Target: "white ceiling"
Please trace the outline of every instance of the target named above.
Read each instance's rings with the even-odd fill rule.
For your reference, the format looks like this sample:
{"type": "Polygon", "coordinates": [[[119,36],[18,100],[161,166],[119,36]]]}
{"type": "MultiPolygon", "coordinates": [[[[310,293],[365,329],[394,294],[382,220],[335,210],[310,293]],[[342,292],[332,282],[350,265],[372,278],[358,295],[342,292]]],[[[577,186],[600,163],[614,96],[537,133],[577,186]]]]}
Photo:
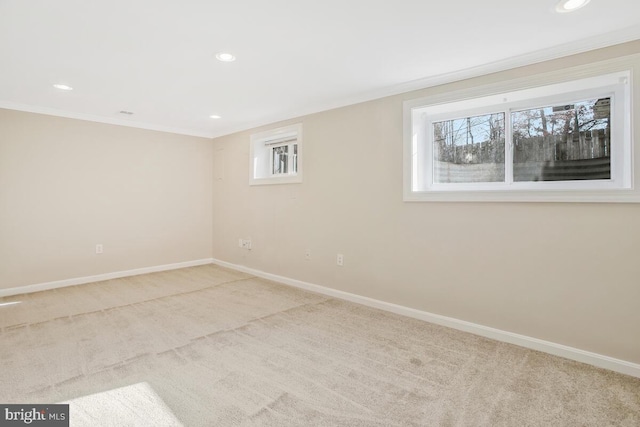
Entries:
{"type": "Polygon", "coordinates": [[[442,1],[382,0],[236,0],[232,1],[204,0],[108,0],[0,0],[0,107],[16,109],[195,135],[214,137],[284,119],[401,92],[640,38],[640,0],[592,0],[585,8],[573,13],[555,14],[556,0],[446,0],[442,1]],[[222,50],[233,53],[238,59],[230,64],[217,61],[214,55],[222,50]],[[51,86],[57,82],[71,85],[75,90],[66,93],[51,86]],[[119,113],[121,109],[135,113],[129,117],[119,113]],[[221,115],[222,119],[210,119],[211,114],[221,115]]]}

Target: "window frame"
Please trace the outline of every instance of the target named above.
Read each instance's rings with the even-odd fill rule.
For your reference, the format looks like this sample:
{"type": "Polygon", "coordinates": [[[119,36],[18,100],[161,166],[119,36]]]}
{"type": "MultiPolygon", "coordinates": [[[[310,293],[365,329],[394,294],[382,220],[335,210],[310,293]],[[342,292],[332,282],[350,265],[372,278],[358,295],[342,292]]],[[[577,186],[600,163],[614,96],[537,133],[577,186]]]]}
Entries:
{"type": "Polygon", "coordinates": [[[281,177],[290,175],[297,174],[297,159],[296,161],[298,141],[296,138],[295,142],[289,142],[276,143],[270,146],[270,177],[281,177]],[[287,147],[287,172],[280,173],[276,173],[273,171],[274,159],[274,153],[275,149],[281,147],[287,147]],[[295,164],[295,170],[292,170],[295,164]]]}
{"type": "Polygon", "coordinates": [[[279,184],[302,183],[302,124],[298,123],[256,133],[250,136],[249,179],[249,185],[262,185],[279,184]],[[286,173],[273,173],[274,147],[287,146],[288,167],[289,171],[286,173]],[[292,172],[292,166],[295,162],[296,166],[296,170],[292,172]]]}
{"type": "Polygon", "coordinates": [[[640,193],[634,187],[634,157],[632,128],[633,114],[631,109],[632,93],[632,72],[629,67],[611,72],[573,73],[569,69],[561,76],[538,76],[532,80],[538,84],[525,84],[525,79],[490,86],[473,88],[469,94],[459,91],[404,102],[404,201],[551,201],[614,202],[625,201],[640,202],[640,193]],[[577,101],[611,96],[611,180],[535,181],[513,181],[513,140],[511,130],[511,113],[528,109],[573,103],[577,101]],[[433,123],[492,113],[505,113],[505,181],[486,183],[434,183],[434,166],[433,123]]]}

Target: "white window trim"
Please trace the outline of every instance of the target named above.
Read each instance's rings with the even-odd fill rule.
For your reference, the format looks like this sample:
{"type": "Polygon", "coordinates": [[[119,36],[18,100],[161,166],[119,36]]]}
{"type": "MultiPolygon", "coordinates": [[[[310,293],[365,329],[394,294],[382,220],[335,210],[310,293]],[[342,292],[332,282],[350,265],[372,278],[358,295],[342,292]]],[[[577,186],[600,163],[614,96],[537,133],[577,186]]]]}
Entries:
{"type": "MultiPolygon", "coordinates": [[[[636,116],[631,109],[633,93],[633,69],[637,62],[626,59],[566,70],[484,86],[479,86],[466,91],[457,91],[404,102],[404,201],[483,201],[552,202],[640,202],[640,189],[633,173],[633,166],[637,163],[632,130],[632,122],[636,116]],[[612,174],[619,172],[619,176],[612,176],[612,180],[578,182],[557,181],[486,184],[482,183],[462,184],[434,184],[429,179],[429,169],[424,167],[427,159],[432,159],[432,145],[419,142],[424,140],[432,122],[452,117],[452,114],[465,116],[497,111],[494,106],[504,103],[504,94],[509,93],[508,102],[513,110],[539,105],[559,104],[595,87],[604,89],[599,93],[620,97],[619,90],[624,87],[624,103],[616,102],[611,115],[617,118],[611,123],[617,127],[615,138],[623,138],[630,143],[612,145],[612,174]],[[555,95],[558,87],[562,87],[562,94],[555,95]],[[621,124],[620,116],[628,119],[621,124]],[[625,78],[627,84],[619,85],[625,78]]],[[[505,141],[508,147],[510,141],[505,141]]]]}
{"type": "Polygon", "coordinates": [[[282,184],[301,183],[303,178],[302,171],[302,123],[286,126],[257,133],[250,135],[249,182],[250,185],[263,185],[282,184]],[[293,159],[293,144],[297,145],[297,171],[284,174],[272,174],[273,154],[272,147],[288,145],[290,161],[293,159]],[[258,162],[266,162],[267,166],[262,167],[267,171],[258,172],[258,162]],[[261,150],[262,147],[267,147],[269,150],[261,150]],[[289,140],[295,137],[295,142],[289,140]]]}

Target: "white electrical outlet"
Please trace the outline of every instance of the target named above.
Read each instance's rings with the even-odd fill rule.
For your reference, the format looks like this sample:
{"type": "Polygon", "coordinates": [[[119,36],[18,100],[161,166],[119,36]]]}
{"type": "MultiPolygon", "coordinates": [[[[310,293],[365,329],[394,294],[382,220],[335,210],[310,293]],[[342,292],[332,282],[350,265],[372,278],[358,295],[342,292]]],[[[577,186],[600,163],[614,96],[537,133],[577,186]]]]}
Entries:
{"type": "Polygon", "coordinates": [[[102,254],[103,252],[103,245],[101,244],[96,244],[95,249],[95,253],[98,254],[102,254]]]}
{"type": "Polygon", "coordinates": [[[305,260],[310,260],[311,258],[311,250],[309,249],[308,248],[305,252],[305,260]]]}
{"type": "Polygon", "coordinates": [[[245,241],[246,245],[246,249],[249,250],[253,249],[252,248],[252,243],[250,239],[245,241]]]}
{"type": "Polygon", "coordinates": [[[343,266],[344,264],[344,255],[342,254],[337,254],[337,259],[336,257],[337,265],[339,266],[343,266]]]}

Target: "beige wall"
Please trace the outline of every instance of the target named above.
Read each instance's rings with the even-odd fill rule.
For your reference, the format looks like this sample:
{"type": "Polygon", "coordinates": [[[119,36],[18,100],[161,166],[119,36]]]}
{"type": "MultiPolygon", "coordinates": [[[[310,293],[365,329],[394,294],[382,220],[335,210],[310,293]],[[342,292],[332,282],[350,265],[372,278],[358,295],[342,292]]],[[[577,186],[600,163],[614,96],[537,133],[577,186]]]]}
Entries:
{"type": "MultiPolygon", "coordinates": [[[[403,203],[402,198],[402,104],[404,100],[511,79],[640,52],[640,41],[474,79],[320,113],[214,140],[213,258],[312,283],[611,356],[640,364],[640,261],[640,204],[498,203],[403,203]],[[248,182],[249,135],[254,132],[298,121],[304,124],[304,183],[298,184],[249,187],[248,182]],[[237,239],[252,238],[253,251],[238,249],[237,239]],[[337,252],[345,255],[345,266],[337,267],[335,261],[337,252]],[[312,251],[311,261],[303,259],[306,248],[312,251]]],[[[635,102],[638,106],[640,64],[635,65],[635,102]]],[[[634,114],[635,129],[640,129],[639,109],[634,114]]]]}
{"type": "MultiPolygon", "coordinates": [[[[0,109],[0,289],[213,257],[256,269],[639,363],[640,281],[640,205],[607,204],[465,203],[403,203],[402,198],[402,104],[404,100],[511,79],[640,52],[640,41],[572,57],[320,113],[215,140],[198,138],[0,109]],[[248,187],[249,134],[296,121],[304,124],[304,182],[300,184],[248,187]],[[238,238],[252,238],[253,251],[238,248],[238,238]],[[335,263],[336,253],[345,254],[345,265],[339,268],[335,263]],[[94,253],[96,243],[105,245],[102,256],[94,253]],[[311,249],[311,261],[304,260],[305,249],[311,249]]],[[[635,65],[635,104],[640,106],[640,64],[635,65]]],[[[640,129],[639,112],[634,113],[635,129],[640,129]]]]}
{"type": "Polygon", "coordinates": [[[212,142],[206,139],[0,109],[0,289],[207,258],[211,258],[212,172],[212,142]],[[99,243],[104,244],[104,254],[96,255],[94,246],[99,243]]]}

